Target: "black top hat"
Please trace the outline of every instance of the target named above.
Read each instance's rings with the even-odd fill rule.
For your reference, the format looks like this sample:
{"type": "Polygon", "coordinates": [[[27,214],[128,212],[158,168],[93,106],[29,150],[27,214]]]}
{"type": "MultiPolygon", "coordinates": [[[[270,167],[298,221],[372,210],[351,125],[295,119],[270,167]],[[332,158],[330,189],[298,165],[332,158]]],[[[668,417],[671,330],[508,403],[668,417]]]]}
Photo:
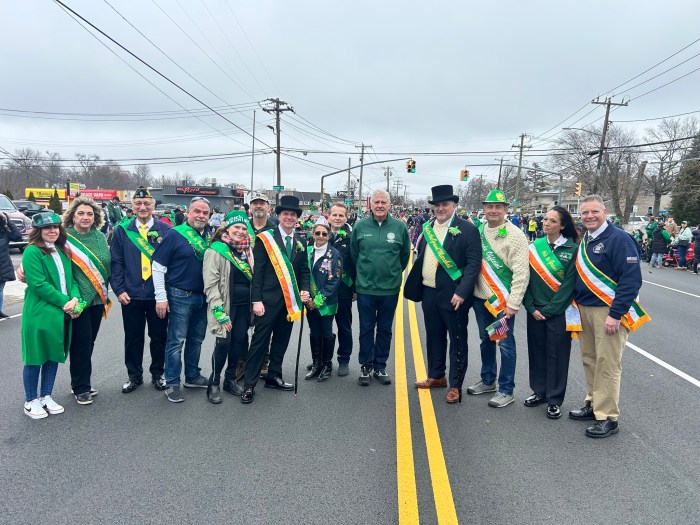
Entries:
{"type": "Polygon", "coordinates": [[[280,197],[280,201],[275,209],[275,213],[279,215],[283,210],[292,211],[296,213],[298,217],[301,216],[302,212],[301,208],[299,206],[299,200],[296,196],[290,195],[285,195],[280,197]]]}
{"type": "Polygon", "coordinates": [[[440,202],[448,201],[459,202],[459,197],[453,193],[453,185],[440,185],[431,188],[432,196],[432,200],[428,200],[429,204],[433,205],[440,202]]]}

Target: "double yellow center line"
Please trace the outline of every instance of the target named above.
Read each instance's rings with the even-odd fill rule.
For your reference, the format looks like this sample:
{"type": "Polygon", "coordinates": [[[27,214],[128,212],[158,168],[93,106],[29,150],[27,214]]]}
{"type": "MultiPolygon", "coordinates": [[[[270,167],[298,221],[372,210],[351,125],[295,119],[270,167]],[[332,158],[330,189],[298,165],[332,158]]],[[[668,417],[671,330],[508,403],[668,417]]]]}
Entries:
{"type": "MultiPolygon", "coordinates": [[[[396,314],[395,359],[397,468],[398,508],[399,524],[416,524],[420,522],[419,516],[410,414],[404,331],[404,300],[401,292],[396,314]]],[[[437,519],[439,524],[457,524],[458,522],[433,405],[430,389],[418,389],[418,393],[437,519]]],[[[415,303],[408,301],[408,312],[412,350],[416,378],[423,379],[427,377],[418,327],[415,303]]]]}

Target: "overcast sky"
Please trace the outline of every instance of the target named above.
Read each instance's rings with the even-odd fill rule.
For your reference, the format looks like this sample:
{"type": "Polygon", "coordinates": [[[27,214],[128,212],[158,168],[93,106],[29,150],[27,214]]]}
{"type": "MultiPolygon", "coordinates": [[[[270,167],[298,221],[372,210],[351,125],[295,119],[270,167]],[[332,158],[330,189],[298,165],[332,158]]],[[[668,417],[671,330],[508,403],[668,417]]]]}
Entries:
{"type": "MultiPolygon", "coordinates": [[[[397,158],[387,153],[405,153],[417,160],[417,174],[406,175],[403,161],[390,163],[413,197],[424,197],[435,184],[458,184],[458,173],[465,165],[491,162],[502,155],[466,153],[454,156],[427,156],[420,153],[511,150],[520,133],[529,133],[533,150],[550,148],[561,127],[601,123],[605,108],[588,104],[592,98],[614,94],[617,100],[634,98],[700,67],[700,42],[618,89],[610,91],[700,38],[700,4],[697,0],[645,1],[534,2],[498,1],[356,1],[352,2],[260,0],[108,0],[124,19],[104,0],[64,0],[69,7],[210,106],[237,106],[241,112],[228,110],[225,117],[250,134],[256,106],[256,138],[273,147],[272,116],[262,111],[256,103],[275,96],[291,104],[297,114],[282,114],[282,147],[310,151],[282,156],[282,185],[317,192],[322,174],[346,167],[351,153],[353,164],[359,164],[358,143],[371,144],[366,161],[397,158]],[[637,87],[632,87],[687,59],[684,64],[637,87]],[[171,58],[162,54],[123,19],[131,23],[171,58]],[[337,151],[341,154],[311,153],[315,150],[337,151]]],[[[218,116],[195,118],[181,110],[203,110],[202,106],[108,41],[104,47],[55,2],[47,0],[5,1],[0,19],[0,146],[12,151],[23,146],[58,152],[68,160],[77,152],[95,154],[108,160],[251,152],[252,138],[218,116]],[[129,121],[80,121],[64,119],[93,117],[27,114],[22,118],[7,109],[37,112],[135,114],[129,121]]],[[[643,129],[659,121],[621,123],[700,110],[699,70],[612,113],[616,125],[643,129]]],[[[155,176],[187,171],[195,176],[250,185],[251,155],[239,158],[176,164],[151,164],[155,176]]],[[[274,157],[270,154],[255,157],[255,187],[273,185],[274,157]]],[[[365,170],[365,191],[384,186],[382,164],[365,170]]],[[[345,187],[345,175],[326,178],[326,187],[331,191],[345,187]]],[[[499,168],[473,168],[472,174],[494,179],[499,168]]]]}

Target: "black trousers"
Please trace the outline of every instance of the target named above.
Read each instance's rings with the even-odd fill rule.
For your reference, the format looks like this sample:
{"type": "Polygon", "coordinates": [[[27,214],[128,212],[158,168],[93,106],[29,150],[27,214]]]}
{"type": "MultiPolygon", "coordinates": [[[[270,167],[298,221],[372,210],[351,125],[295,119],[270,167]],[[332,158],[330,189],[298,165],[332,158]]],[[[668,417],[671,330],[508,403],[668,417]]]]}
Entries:
{"type": "Polygon", "coordinates": [[[152,377],[157,378],[162,377],[164,370],[165,346],[166,342],[168,321],[167,317],[163,319],[159,318],[155,310],[155,300],[131,300],[130,304],[121,306],[121,310],[125,335],[125,363],[129,379],[143,379],[143,357],[145,341],[144,331],[147,325],[150,344],[151,364],[149,370],[152,377]]]}
{"type": "Polygon", "coordinates": [[[90,391],[91,387],[91,359],[95,342],[101,323],[104,305],[95,305],[86,308],[72,323],[72,336],[70,348],[70,366],[71,384],[74,394],[78,395],[90,391]]]}
{"type": "Polygon", "coordinates": [[[450,363],[449,384],[450,388],[460,388],[462,384],[468,365],[468,347],[467,332],[469,308],[461,307],[456,311],[445,308],[445,305],[437,305],[435,288],[424,287],[422,305],[425,323],[428,366],[428,377],[436,379],[445,377],[446,372],[447,337],[449,333],[450,345],[449,349],[450,363]],[[461,344],[461,353],[457,343],[458,339],[461,344]]]}
{"type": "Polygon", "coordinates": [[[307,310],[307,318],[311,337],[331,338],[333,334],[332,327],[334,315],[323,316],[316,310],[307,310]]]}
{"type": "Polygon", "coordinates": [[[338,337],[338,348],[337,355],[339,363],[349,363],[350,357],[352,353],[353,344],[352,325],[352,298],[339,298],[338,303],[338,310],[335,315],[335,319],[337,327],[338,337]]]}
{"type": "Polygon", "coordinates": [[[256,386],[265,356],[269,347],[270,360],[268,371],[268,378],[282,377],[282,364],[292,332],[293,323],[286,320],[287,312],[285,302],[281,300],[275,304],[264,303],[265,314],[255,319],[254,330],[246,363],[244,386],[256,386]]]}
{"type": "Polygon", "coordinates": [[[566,320],[564,314],[549,318],[544,321],[538,321],[528,312],[527,319],[527,332],[530,386],[534,393],[547,399],[548,404],[561,406],[564,400],[567,384],[571,345],[571,335],[566,330],[566,320]]]}
{"type": "Polygon", "coordinates": [[[215,347],[212,356],[212,375],[209,383],[219,385],[221,373],[225,364],[228,363],[224,375],[225,380],[235,380],[235,372],[239,357],[247,355],[248,349],[248,332],[250,312],[250,306],[247,304],[243,305],[232,305],[230,314],[232,325],[231,331],[227,333],[225,338],[216,337],[215,347]]]}

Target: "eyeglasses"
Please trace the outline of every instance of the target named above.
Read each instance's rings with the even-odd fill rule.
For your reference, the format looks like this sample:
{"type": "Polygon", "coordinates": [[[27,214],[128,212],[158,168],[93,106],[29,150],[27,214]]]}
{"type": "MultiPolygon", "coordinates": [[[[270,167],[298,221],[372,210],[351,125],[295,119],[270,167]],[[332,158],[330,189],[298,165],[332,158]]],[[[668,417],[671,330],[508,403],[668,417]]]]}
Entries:
{"type": "Polygon", "coordinates": [[[207,204],[210,204],[210,201],[207,199],[203,197],[197,196],[198,197],[193,197],[190,202],[190,204],[191,204],[195,202],[201,201],[207,204]]]}
{"type": "Polygon", "coordinates": [[[327,237],[328,235],[328,233],[324,231],[317,231],[312,234],[315,236],[327,237]]]}

